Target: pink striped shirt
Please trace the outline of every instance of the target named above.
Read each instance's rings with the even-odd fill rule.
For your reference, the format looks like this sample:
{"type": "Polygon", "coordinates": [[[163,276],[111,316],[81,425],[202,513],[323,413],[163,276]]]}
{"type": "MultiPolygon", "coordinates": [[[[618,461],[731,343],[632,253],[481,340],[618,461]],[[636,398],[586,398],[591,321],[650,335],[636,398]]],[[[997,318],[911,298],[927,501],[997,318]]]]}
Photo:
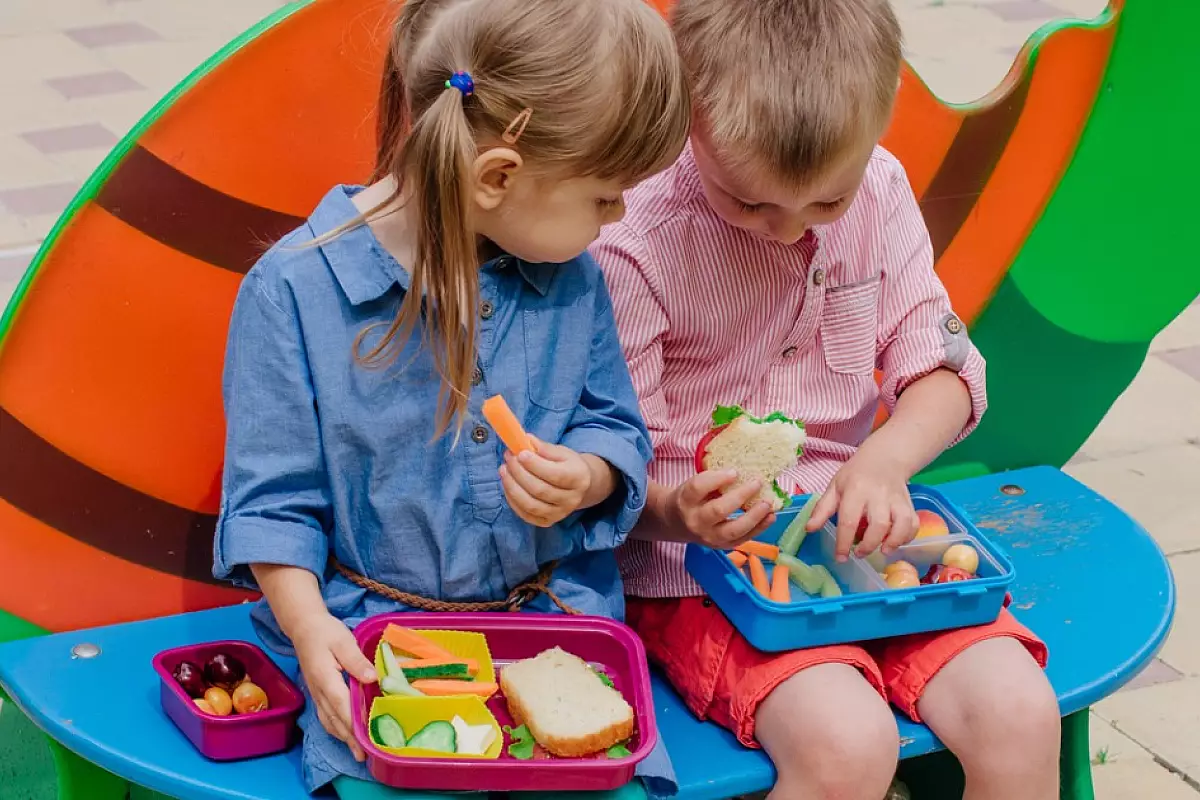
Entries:
{"type": "MultiPolygon", "coordinates": [[[[970,341],[933,269],[932,245],[901,163],[880,147],[873,154],[857,197],[839,221],[817,228],[792,247],[764,241],[725,223],[708,205],[689,146],[674,166],[626,193],[627,214],[622,222],[606,227],[592,249],[608,280],[621,340],[656,453],[649,476],[661,484],[678,485],[694,475],[694,450],[708,429],[714,405],[736,403],[759,415],[779,410],[806,423],[808,438],[802,458],[779,482],[784,489],[822,490],[870,432],[880,399],[890,412],[901,390],[941,365],[957,370],[970,389],[974,411],[962,437],[973,429],[986,407],[984,361],[970,341]]],[[[684,544],[629,541],[619,552],[627,593],[643,597],[677,597],[703,594],[684,569],[684,544]]]]}

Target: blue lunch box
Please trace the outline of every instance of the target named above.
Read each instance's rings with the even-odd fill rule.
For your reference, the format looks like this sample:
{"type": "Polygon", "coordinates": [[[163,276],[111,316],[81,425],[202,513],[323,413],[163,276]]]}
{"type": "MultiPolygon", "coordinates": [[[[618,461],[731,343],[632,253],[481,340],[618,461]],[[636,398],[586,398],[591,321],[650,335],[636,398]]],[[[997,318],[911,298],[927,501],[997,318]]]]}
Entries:
{"type": "MultiPolygon", "coordinates": [[[[835,560],[836,518],[805,538],[797,557],[810,565],[824,564],[839,584],[844,595],[832,598],[809,597],[792,581],[790,603],[774,602],[755,590],[746,573],[732,563],[725,552],[688,544],[686,562],[688,571],[741,634],[758,650],[773,652],[882,638],[991,623],[998,617],[1015,574],[1011,563],[1005,554],[980,533],[963,512],[935,489],[912,485],[910,492],[915,509],[935,512],[946,521],[949,535],[918,538],[885,558],[879,551],[863,560],[852,554],[846,563],[835,560]],[[980,556],[976,577],[972,580],[889,590],[880,574],[889,562],[904,560],[913,564],[922,577],[932,565],[939,563],[946,548],[958,543],[972,545],[980,556]]],[[[774,545],[808,498],[800,495],[789,508],[778,513],[776,522],[759,537],[759,541],[774,545]]]]}

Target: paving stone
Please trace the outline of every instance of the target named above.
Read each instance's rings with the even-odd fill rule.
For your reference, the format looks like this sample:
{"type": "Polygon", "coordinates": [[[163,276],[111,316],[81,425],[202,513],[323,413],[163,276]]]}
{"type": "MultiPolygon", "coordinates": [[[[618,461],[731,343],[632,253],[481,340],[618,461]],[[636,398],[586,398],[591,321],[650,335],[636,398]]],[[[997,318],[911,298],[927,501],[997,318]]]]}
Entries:
{"type": "Polygon", "coordinates": [[[78,191],[79,185],[74,183],[54,183],[11,189],[0,190],[0,204],[11,212],[22,216],[31,217],[53,213],[62,211],[78,191]]]}
{"type": "Polygon", "coordinates": [[[70,28],[64,31],[65,35],[86,48],[95,49],[162,40],[162,36],[152,29],[135,22],[116,22],[107,24],[70,28]]]}
{"type": "Polygon", "coordinates": [[[133,91],[143,88],[141,84],[125,72],[118,70],[108,70],[104,71],[49,79],[45,82],[66,98],[71,99],[133,91]]]}
{"type": "Polygon", "coordinates": [[[1200,447],[1185,442],[1136,454],[1073,462],[1066,467],[1066,471],[1126,511],[1148,531],[1162,549],[1169,554],[1186,552],[1200,548],[1200,494],[1196,491],[1197,477],[1200,473],[1200,447]]]}
{"type": "Polygon", "coordinates": [[[110,131],[96,123],[28,131],[20,135],[43,154],[50,154],[98,148],[109,148],[117,142],[117,137],[110,131]]]}
{"type": "MultiPolygon", "coordinates": [[[[1200,677],[1156,686],[1126,693],[1119,693],[1096,705],[1096,714],[1130,738],[1148,749],[1172,768],[1185,775],[1200,777],[1200,749],[1195,743],[1200,741],[1200,677]]],[[[1157,796],[1148,792],[1144,797],[1150,798],[1157,796]]]]}
{"type": "Polygon", "coordinates": [[[1081,449],[1093,458],[1101,459],[1112,456],[1132,454],[1175,445],[1200,438],[1200,383],[1159,359],[1147,358],[1136,379],[1116,401],[1105,418],[1081,449]]]}
{"type": "Polygon", "coordinates": [[[1051,20],[1071,15],[1062,8],[1040,0],[1003,0],[999,2],[982,3],[979,7],[996,15],[1006,22],[1012,22],[1032,20],[1051,20]]]}

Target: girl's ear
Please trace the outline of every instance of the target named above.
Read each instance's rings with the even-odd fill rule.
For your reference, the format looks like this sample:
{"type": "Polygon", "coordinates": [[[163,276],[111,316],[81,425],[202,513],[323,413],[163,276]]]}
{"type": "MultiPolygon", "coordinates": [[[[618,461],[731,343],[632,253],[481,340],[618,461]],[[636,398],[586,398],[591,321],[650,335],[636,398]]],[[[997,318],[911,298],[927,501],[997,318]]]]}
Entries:
{"type": "Polygon", "coordinates": [[[505,147],[498,147],[486,150],[478,155],[472,166],[472,175],[473,179],[472,194],[476,203],[482,210],[489,211],[496,209],[500,205],[511,188],[513,179],[523,166],[523,159],[515,150],[505,147]]]}

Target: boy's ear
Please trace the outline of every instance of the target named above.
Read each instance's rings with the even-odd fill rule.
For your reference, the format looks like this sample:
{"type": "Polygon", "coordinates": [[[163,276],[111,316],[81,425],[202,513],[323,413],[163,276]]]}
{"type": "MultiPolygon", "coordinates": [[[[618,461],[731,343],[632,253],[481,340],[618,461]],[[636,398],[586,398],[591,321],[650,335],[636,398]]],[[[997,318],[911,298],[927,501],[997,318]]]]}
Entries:
{"type": "Polygon", "coordinates": [[[500,205],[511,188],[513,180],[523,166],[523,159],[514,149],[503,147],[487,149],[478,155],[473,164],[473,189],[475,201],[480,208],[486,211],[494,210],[500,205]]]}

